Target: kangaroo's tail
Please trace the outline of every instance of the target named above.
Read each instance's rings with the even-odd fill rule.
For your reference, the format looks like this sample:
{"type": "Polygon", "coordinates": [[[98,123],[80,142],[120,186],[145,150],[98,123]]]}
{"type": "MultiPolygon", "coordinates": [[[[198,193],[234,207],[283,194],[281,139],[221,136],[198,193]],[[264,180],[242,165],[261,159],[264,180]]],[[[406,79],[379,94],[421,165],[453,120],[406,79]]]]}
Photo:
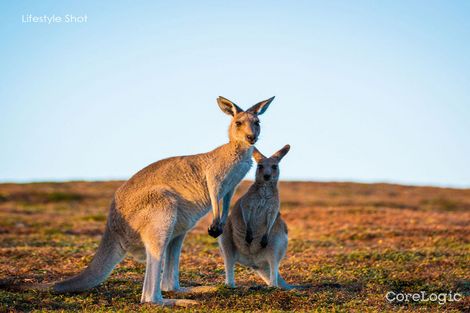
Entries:
{"type": "Polygon", "coordinates": [[[73,277],[57,283],[53,285],[53,291],[58,293],[77,292],[83,291],[95,287],[106,279],[111,273],[114,268],[125,256],[126,252],[121,245],[118,238],[113,233],[107,224],[103,237],[96,253],[91,262],[85,270],[79,274],[73,277]]]}

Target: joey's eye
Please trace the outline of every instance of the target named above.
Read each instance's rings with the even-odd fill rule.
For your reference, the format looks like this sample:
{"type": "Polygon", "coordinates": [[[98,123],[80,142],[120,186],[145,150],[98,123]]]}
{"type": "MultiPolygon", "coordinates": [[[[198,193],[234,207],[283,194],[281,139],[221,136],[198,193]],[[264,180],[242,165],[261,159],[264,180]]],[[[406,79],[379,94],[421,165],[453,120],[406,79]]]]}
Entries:
{"type": "Polygon", "coordinates": [[[272,165],[272,167],[271,167],[273,170],[277,170],[278,166],[276,165],[272,165]]]}
{"type": "Polygon", "coordinates": [[[239,121],[238,121],[234,123],[236,124],[235,125],[238,127],[239,127],[243,124],[239,121]]]}
{"type": "Polygon", "coordinates": [[[263,165],[258,165],[258,169],[261,170],[264,168],[263,165]]]}
{"type": "Polygon", "coordinates": [[[260,123],[259,121],[255,121],[254,123],[257,127],[258,125],[259,127],[260,123]]]}

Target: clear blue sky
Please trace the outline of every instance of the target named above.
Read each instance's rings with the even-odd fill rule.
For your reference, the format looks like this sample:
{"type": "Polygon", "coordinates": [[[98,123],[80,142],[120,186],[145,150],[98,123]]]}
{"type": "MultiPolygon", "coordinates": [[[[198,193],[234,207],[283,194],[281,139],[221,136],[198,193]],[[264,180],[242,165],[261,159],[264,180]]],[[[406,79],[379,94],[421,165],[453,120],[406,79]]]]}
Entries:
{"type": "Polygon", "coordinates": [[[227,141],[228,117],[219,110],[215,100],[220,94],[245,107],[274,95],[276,99],[262,118],[262,133],[258,146],[267,155],[288,143],[293,147],[281,166],[283,179],[324,180],[346,180],[366,182],[391,182],[470,187],[470,1],[108,1],[42,1],[1,1],[0,9],[0,181],[29,181],[83,179],[125,179],[147,164],[166,157],[207,151],[227,141]],[[87,15],[89,22],[81,24],[26,24],[21,19],[25,15],[87,15]]]}

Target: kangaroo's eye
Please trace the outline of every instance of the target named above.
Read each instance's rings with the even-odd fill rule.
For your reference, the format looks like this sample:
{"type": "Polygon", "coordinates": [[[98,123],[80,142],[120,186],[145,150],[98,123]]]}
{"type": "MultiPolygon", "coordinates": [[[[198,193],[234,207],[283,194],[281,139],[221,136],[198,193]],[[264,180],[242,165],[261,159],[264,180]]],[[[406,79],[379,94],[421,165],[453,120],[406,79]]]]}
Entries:
{"type": "Polygon", "coordinates": [[[263,165],[258,165],[258,169],[261,170],[264,168],[263,165]]]}
{"type": "Polygon", "coordinates": [[[255,121],[254,123],[257,127],[258,125],[259,127],[260,123],[259,121],[255,121]]]}
{"type": "Polygon", "coordinates": [[[239,121],[238,121],[234,123],[236,124],[235,125],[238,127],[239,127],[243,124],[239,121]]]}
{"type": "Polygon", "coordinates": [[[276,165],[272,165],[272,169],[275,170],[279,169],[278,168],[278,166],[276,165]]]}

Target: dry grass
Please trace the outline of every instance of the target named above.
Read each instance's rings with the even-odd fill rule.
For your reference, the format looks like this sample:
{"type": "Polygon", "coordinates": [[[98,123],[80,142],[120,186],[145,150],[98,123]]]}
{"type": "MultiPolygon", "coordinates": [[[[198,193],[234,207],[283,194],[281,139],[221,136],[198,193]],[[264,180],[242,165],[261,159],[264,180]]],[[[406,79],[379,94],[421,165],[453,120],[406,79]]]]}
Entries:
{"type": "MultiPolygon", "coordinates": [[[[249,270],[239,267],[235,277],[240,288],[233,290],[224,288],[223,262],[219,254],[216,240],[205,234],[210,217],[202,221],[187,238],[184,245],[181,266],[181,285],[219,285],[218,291],[205,294],[188,294],[181,297],[199,300],[202,304],[193,310],[208,311],[238,310],[243,311],[378,311],[428,312],[433,311],[470,311],[470,190],[463,190],[378,184],[330,183],[307,183],[287,182],[281,184],[282,202],[281,212],[289,227],[289,252],[280,269],[289,283],[312,285],[307,289],[287,292],[263,287],[258,289],[262,281],[249,270]],[[436,303],[417,303],[389,304],[385,299],[386,292],[391,290],[409,292],[459,292],[466,295],[463,301],[440,305],[436,303]]],[[[74,182],[70,183],[0,184],[0,278],[4,284],[0,290],[0,311],[82,310],[95,311],[160,311],[158,307],[139,304],[144,267],[129,258],[117,267],[110,279],[98,288],[78,295],[54,295],[44,291],[18,291],[13,287],[20,283],[45,283],[55,281],[78,271],[89,261],[97,247],[107,214],[107,208],[114,191],[121,182],[74,182]]],[[[245,182],[239,189],[237,196],[248,186],[245,182]]],[[[176,296],[166,292],[167,298],[176,296]]]]}

